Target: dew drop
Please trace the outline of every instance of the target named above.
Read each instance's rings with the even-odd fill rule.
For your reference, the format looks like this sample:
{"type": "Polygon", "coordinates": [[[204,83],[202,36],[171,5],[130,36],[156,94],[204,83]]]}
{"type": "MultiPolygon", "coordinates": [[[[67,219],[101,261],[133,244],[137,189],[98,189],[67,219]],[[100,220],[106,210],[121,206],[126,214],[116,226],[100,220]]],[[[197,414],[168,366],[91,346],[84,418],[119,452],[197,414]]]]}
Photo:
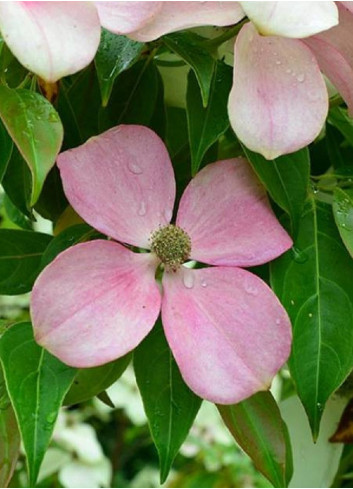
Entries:
{"type": "Polygon", "coordinates": [[[138,215],[141,216],[145,216],[147,211],[147,206],[145,202],[143,201],[141,201],[140,206],[138,210],[138,215]]]}
{"type": "Polygon", "coordinates": [[[295,303],[295,302],[292,298],[290,301],[290,302],[293,307],[295,303]]]}
{"type": "Polygon", "coordinates": [[[280,60],[276,60],[276,64],[279,65],[281,65],[281,61],[280,60]]]}
{"type": "Polygon", "coordinates": [[[312,312],[311,314],[310,312],[308,315],[309,318],[312,318],[313,316],[312,312]]]}
{"type": "Polygon", "coordinates": [[[305,79],[305,75],[303,73],[299,73],[301,74],[298,74],[296,78],[298,82],[302,83],[302,81],[303,83],[305,79]]]}
{"type": "Polygon", "coordinates": [[[289,74],[293,71],[289,68],[287,68],[286,71],[287,74],[289,74]]]}
{"type": "Polygon", "coordinates": [[[191,272],[185,272],[183,277],[183,281],[185,288],[190,289],[192,289],[194,286],[194,278],[191,272]]]}
{"type": "Polygon", "coordinates": [[[258,289],[255,287],[249,284],[245,284],[245,290],[248,294],[256,296],[257,294],[258,296],[258,289]]]}
{"type": "Polygon", "coordinates": [[[278,326],[281,322],[281,321],[278,317],[275,321],[275,322],[278,326]]]}
{"type": "Polygon", "coordinates": [[[129,161],[128,164],[128,168],[130,172],[136,175],[142,174],[143,172],[142,168],[134,162],[133,161],[129,161]]]}
{"type": "Polygon", "coordinates": [[[204,280],[202,280],[201,285],[203,288],[207,287],[208,283],[204,280]]]}

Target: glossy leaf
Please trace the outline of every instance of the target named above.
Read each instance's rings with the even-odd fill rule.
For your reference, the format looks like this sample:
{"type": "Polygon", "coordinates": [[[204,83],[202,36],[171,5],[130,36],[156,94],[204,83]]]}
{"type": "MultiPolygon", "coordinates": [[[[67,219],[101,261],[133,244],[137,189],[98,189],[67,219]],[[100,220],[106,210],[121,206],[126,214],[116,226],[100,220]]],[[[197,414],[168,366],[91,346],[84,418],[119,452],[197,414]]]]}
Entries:
{"type": "Polygon", "coordinates": [[[72,385],[64,400],[64,405],[71,405],[86,401],[102,393],[120,377],[127,367],[131,359],[131,354],[129,354],[117,360],[101,366],[87,369],[79,369],[72,385]]]}
{"type": "Polygon", "coordinates": [[[16,415],[27,459],[30,487],[34,487],[38,475],[39,469],[50,440],[62,401],[74,378],[76,370],[63,364],[40,347],[33,339],[32,327],[30,323],[18,323],[5,332],[0,341],[0,355],[8,392],[16,415]]]}
{"type": "Polygon", "coordinates": [[[14,295],[24,293],[30,291],[35,280],[40,271],[41,258],[44,251],[50,242],[52,238],[51,236],[41,233],[29,231],[2,229],[0,231],[0,294],[14,295]]]}
{"type": "Polygon", "coordinates": [[[252,165],[259,178],[266,187],[273,200],[290,216],[291,222],[290,232],[294,240],[298,232],[299,222],[308,193],[310,170],[310,161],[308,149],[305,148],[289,155],[285,155],[269,161],[259,154],[253,152],[244,147],[245,154],[252,165]]]}
{"type": "Polygon", "coordinates": [[[45,98],[38,94],[24,89],[10,89],[4,86],[0,86],[0,116],[5,126],[26,162],[29,166],[32,176],[32,189],[30,203],[32,206],[37,201],[46,177],[49,171],[54,164],[62,143],[63,137],[63,128],[58,115],[54,108],[45,98]]]}
{"type": "Polygon", "coordinates": [[[101,132],[112,127],[123,123],[128,124],[135,124],[148,125],[154,113],[158,95],[159,82],[157,69],[153,63],[148,60],[144,60],[137,63],[128,70],[122,73],[114,87],[111,95],[109,105],[105,108],[100,110],[99,119],[99,127],[101,132]]]}
{"type": "Polygon", "coordinates": [[[163,37],[163,40],[166,46],[172,51],[180,56],[193,70],[199,85],[201,91],[203,108],[208,105],[212,84],[213,77],[216,66],[216,60],[203,44],[204,39],[200,36],[192,32],[186,31],[184,32],[176,32],[163,37]]]}
{"type": "Polygon", "coordinates": [[[5,383],[2,371],[0,368],[0,487],[7,488],[14,471],[20,451],[20,434],[17,425],[16,418],[6,391],[5,383]]]}
{"type": "Polygon", "coordinates": [[[333,208],[335,220],[341,237],[347,249],[353,258],[353,190],[351,189],[344,190],[336,186],[334,193],[334,199],[333,208]]]}
{"type": "Polygon", "coordinates": [[[13,149],[9,163],[8,163],[6,172],[3,178],[2,184],[6,193],[13,204],[16,207],[26,216],[31,219],[33,219],[30,203],[31,191],[32,187],[31,174],[29,169],[23,158],[16,147],[13,147],[13,149]]]}
{"type": "Polygon", "coordinates": [[[346,378],[353,366],[353,290],[352,286],[353,262],[342,243],[333,218],[331,206],[317,201],[311,196],[300,223],[296,247],[271,264],[271,280],[273,288],[289,314],[293,325],[293,343],[289,365],[298,393],[307,413],[314,438],[318,436],[321,417],[327,400],[346,378]]]}
{"type": "Polygon", "coordinates": [[[201,400],[187,387],[182,378],[166,341],[161,324],[158,323],[150,334],[137,348],[134,354],[134,365],[138,386],[141,394],[153,439],[159,454],[161,484],[166,480],[173,461],[188,433],[201,404],[201,400]]]}
{"type": "Polygon", "coordinates": [[[338,129],[341,133],[344,136],[351,146],[353,146],[353,120],[348,115],[347,110],[340,107],[334,107],[329,111],[328,122],[338,129]]]}
{"type": "Polygon", "coordinates": [[[97,233],[96,231],[92,229],[89,225],[85,224],[77,224],[68,228],[64,230],[56,236],[55,236],[46,249],[41,259],[41,267],[43,268],[56,258],[57,255],[69,247],[82,242],[88,241],[93,235],[97,233]]]}
{"type": "Polygon", "coordinates": [[[199,169],[206,152],[219,138],[229,127],[229,122],[227,110],[227,103],[232,82],[232,71],[230,67],[221,62],[218,62],[212,81],[209,100],[206,108],[203,108],[199,87],[194,73],[191,70],[188,76],[187,99],[187,115],[189,139],[191,152],[192,164],[192,174],[195,175],[199,169]]]}
{"type": "Polygon", "coordinates": [[[219,405],[218,408],[225,423],[231,433],[237,442],[241,447],[252,459],[256,468],[266,477],[270,480],[275,487],[287,487],[292,474],[292,458],[291,449],[286,426],[281,417],[280,412],[276,403],[270,392],[260,392],[238,404],[232,405],[219,405]]]}
{"type": "Polygon", "coordinates": [[[0,121],[0,150],[1,148],[0,155],[0,184],[6,171],[11,155],[13,147],[13,143],[6,130],[3,124],[0,121]]]}
{"type": "Polygon", "coordinates": [[[119,74],[131,67],[138,59],[145,45],[121,35],[116,35],[102,28],[101,41],[98,50],[96,54],[95,61],[101,93],[103,107],[107,106],[114,83],[119,74]]]}

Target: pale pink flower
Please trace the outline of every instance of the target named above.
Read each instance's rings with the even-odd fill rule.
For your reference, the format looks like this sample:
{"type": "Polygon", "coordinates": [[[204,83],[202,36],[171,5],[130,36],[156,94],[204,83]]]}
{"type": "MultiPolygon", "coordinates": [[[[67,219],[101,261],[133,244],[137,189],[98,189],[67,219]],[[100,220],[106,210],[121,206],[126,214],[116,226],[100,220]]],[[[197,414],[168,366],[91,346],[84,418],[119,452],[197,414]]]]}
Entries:
{"type": "Polygon", "coordinates": [[[31,303],[31,311],[36,340],[65,363],[78,367],[90,367],[100,365],[120,357],[135,348],[151,330],[161,311],[165,334],[185,382],[201,397],[220,403],[238,402],[259,390],[267,389],[273,377],[289,356],[291,340],[290,322],[284,309],[270,288],[257,276],[239,267],[250,267],[270,261],[289,249],[293,242],[278,222],[269,205],[265,191],[244,159],[240,158],[221,161],[208,165],[190,182],[181,198],[174,226],[170,225],[176,192],[172,165],[164,144],[154,132],[143,126],[121,125],[91,139],[81,146],[58,155],[58,163],[67,197],[75,210],[92,226],[114,240],[96,240],[76,245],[61,253],[39,276],[34,286],[31,303]],[[211,266],[195,269],[183,266],[189,258],[211,266]],[[157,267],[164,264],[164,271],[161,285],[155,279],[157,267]],[[138,254],[126,244],[146,250],[138,254]]]}

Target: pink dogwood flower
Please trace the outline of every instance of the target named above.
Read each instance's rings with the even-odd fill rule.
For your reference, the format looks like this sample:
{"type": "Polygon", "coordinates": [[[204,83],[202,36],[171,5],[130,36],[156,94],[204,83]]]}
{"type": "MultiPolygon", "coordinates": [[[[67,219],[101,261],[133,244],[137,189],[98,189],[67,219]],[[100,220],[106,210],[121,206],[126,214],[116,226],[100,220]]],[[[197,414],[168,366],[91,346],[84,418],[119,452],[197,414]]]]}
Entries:
{"type": "Polygon", "coordinates": [[[291,341],[291,329],[287,314],[271,289],[257,276],[242,268],[262,264],[277,257],[290,248],[292,241],[275,217],[269,205],[265,191],[244,159],[240,158],[219,161],[203,168],[188,185],[181,198],[175,222],[171,225],[176,189],[172,165],[165,145],[153,131],[143,126],[123,125],[111,129],[80,146],[59,155],[58,162],[66,195],[74,209],[92,226],[112,239],[100,239],[76,245],[61,253],[39,276],[34,286],[31,301],[31,311],[36,341],[67,364],[77,367],[93,367],[121,357],[136,347],[151,330],[161,312],[165,334],[185,382],[199,396],[220,403],[236,403],[260,390],[267,389],[273,377],[289,356],[291,341]],[[185,266],[189,259],[209,266],[196,269],[185,266]],[[155,278],[157,269],[164,269],[161,285],[155,278]],[[142,252],[137,252],[131,247],[138,247],[142,252]]]}

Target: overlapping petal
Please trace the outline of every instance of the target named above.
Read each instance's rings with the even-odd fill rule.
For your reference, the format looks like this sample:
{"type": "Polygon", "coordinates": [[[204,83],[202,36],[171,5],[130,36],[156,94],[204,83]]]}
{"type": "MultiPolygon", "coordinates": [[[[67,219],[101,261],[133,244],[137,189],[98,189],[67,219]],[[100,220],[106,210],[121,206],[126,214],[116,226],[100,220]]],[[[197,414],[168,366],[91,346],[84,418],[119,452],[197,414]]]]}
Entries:
{"type": "Polygon", "coordinates": [[[172,1],[161,2],[162,7],[153,20],[134,32],[129,32],[129,37],[141,41],[145,42],[154,40],[165,34],[176,31],[189,28],[206,25],[226,26],[234,24],[238,22],[244,17],[244,13],[239,3],[240,2],[204,1],[199,2],[191,1],[180,2],[172,1]]]}
{"type": "Polygon", "coordinates": [[[9,47],[18,60],[28,69],[32,71],[47,81],[54,82],[64,76],[75,73],[89,64],[93,59],[99,44],[100,36],[100,24],[97,12],[93,4],[89,2],[37,1],[12,1],[10,2],[0,2],[0,28],[2,36],[9,47]]]}
{"type": "Polygon", "coordinates": [[[267,389],[273,377],[287,359],[290,351],[291,337],[290,323],[287,314],[269,287],[256,276],[242,269],[218,267],[193,270],[183,268],[175,274],[166,274],[163,279],[164,293],[162,305],[162,319],[167,339],[185,381],[193,391],[201,397],[217,403],[236,403],[258,391],[267,389]]]}
{"type": "Polygon", "coordinates": [[[326,30],[338,24],[338,12],[334,1],[273,1],[245,1],[240,3],[247,16],[256,26],[259,32],[264,35],[276,36],[281,36],[293,38],[302,38],[313,35],[326,30]]]}
{"type": "Polygon", "coordinates": [[[235,46],[234,79],[228,106],[229,117],[233,128],[240,140],[249,148],[264,155],[268,159],[274,159],[280,155],[293,152],[312,142],[319,133],[325,121],[328,109],[328,97],[326,87],[318,65],[312,53],[302,41],[278,37],[266,37],[259,35],[253,25],[249,24],[244,26],[238,36],[235,46]]]}
{"type": "Polygon", "coordinates": [[[313,52],[322,71],[334,85],[344,99],[349,108],[350,115],[353,116],[353,39],[352,35],[353,17],[353,6],[347,5],[350,2],[342,2],[344,6],[339,4],[339,25],[327,31],[304,40],[306,44],[313,52]]]}
{"type": "Polygon", "coordinates": [[[95,4],[97,8],[102,26],[114,33],[119,34],[127,34],[143,27],[154,19],[162,7],[163,2],[159,1],[97,1],[95,4]]]}
{"type": "Polygon", "coordinates": [[[217,162],[209,165],[198,173],[185,190],[180,202],[177,218],[177,224],[189,234],[192,244],[191,254],[192,258],[205,263],[216,265],[254,266],[272,260],[286,251],[292,244],[291,239],[279,223],[272,211],[268,202],[265,190],[256,177],[247,161],[241,158],[217,162]]]}
{"type": "Polygon", "coordinates": [[[31,304],[31,311],[36,341],[68,365],[84,368],[103,364],[122,356],[137,346],[153,327],[160,311],[161,295],[154,277],[156,264],[152,254],[137,254],[112,241],[98,240],[74,246],[62,253],[40,274],[33,288],[31,304]]]}
{"type": "Polygon", "coordinates": [[[148,249],[150,234],[161,226],[168,224],[172,216],[175,194],[175,182],[172,165],[164,144],[154,132],[146,127],[131,125],[121,125],[89,140],[80,147],[65,152],[59,155],[58,164],[62,177],[65,193],[72,206],[84,220],[103,233],[120,241],[148,249]]]}

